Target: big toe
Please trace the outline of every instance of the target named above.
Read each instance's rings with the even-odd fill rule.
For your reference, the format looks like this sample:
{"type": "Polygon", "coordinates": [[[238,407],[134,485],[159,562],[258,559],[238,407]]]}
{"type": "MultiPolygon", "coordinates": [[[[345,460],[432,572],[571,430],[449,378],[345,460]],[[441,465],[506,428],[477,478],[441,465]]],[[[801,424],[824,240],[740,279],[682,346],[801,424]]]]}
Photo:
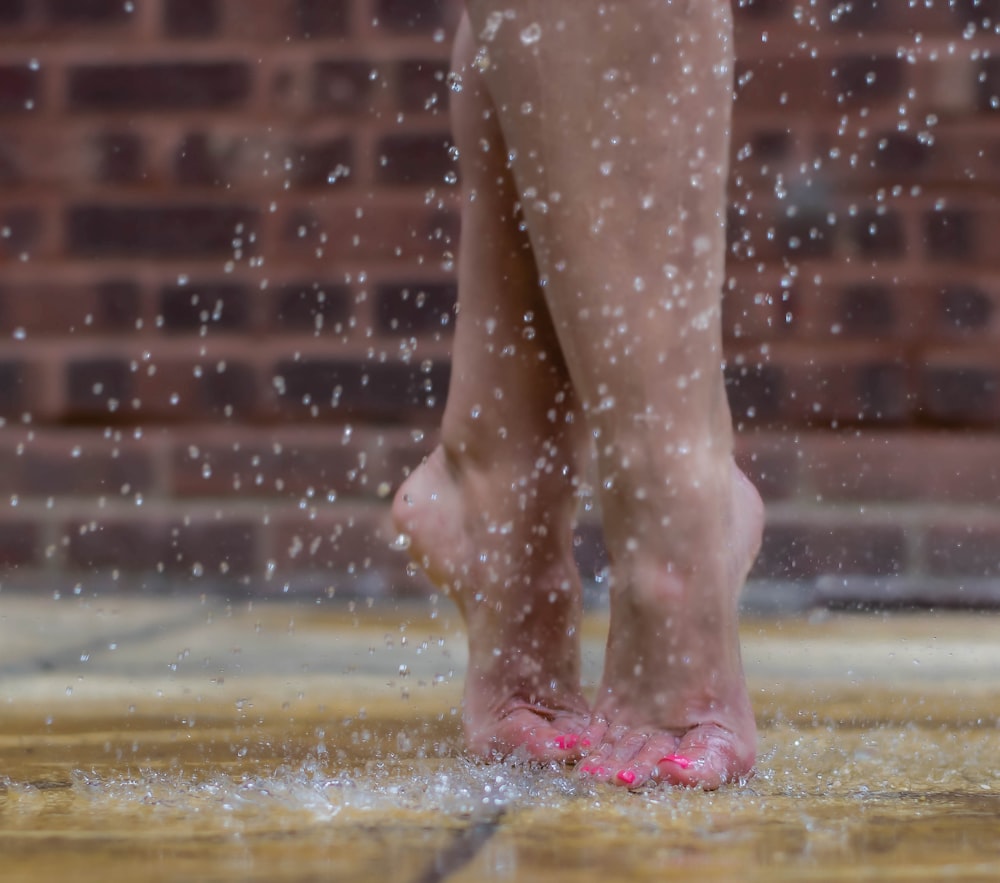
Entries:
{"type": "Polygon", "coordinates": [[[675,751],[666,754],[657,760],[654,775],[661,781],[669,784],[706,790],[715,790],[723,785],[743,780],[752,776],[755,757],[755,740],[738,734],[718,724],[704,724],[694,728],[682,737],[675,751]]]}
{"type": "Polygon", "coordinates": [[[543,714],[529,708],[519,708],[504,715],[499,721],[469,732],[467,741],[471,752],[485,759],[501,759],[511,757],[517,759],[538,762],[574,763],[580,759],[586,751],[589,743],[582,735],[587,723],[581,716],[569,713],[543,714]]]}

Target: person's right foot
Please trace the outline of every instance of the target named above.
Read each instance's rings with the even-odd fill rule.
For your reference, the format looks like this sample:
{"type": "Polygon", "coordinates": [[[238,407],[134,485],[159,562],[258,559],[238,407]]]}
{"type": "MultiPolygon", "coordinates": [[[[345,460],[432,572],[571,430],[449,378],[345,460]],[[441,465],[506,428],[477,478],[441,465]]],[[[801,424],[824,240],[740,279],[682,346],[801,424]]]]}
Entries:
{"type": "MultiPolygon", "coordinates": [[[[532,517],[510,505],[514,518],[498,523],[485,513],[504,509],[502,496],[511,494],[509,487],[497,490],[494,478],[463,473],[439,446],[402,485],[393,500],[393,522],[409,543],[408,552],[435,585],[451,597],[463,614],[468,632],[469,654],[463,709],[467,747],[472,754],[488,760],[511,756],[539,762],[573,762],[589,747],[581,735],[591,719],[580,688],[579,632],[582,590],[571,551],[569,524],[527,523],[532,517]]],[[[548,513],[570,508],[557,505],[547,508],[548,513]]]]}

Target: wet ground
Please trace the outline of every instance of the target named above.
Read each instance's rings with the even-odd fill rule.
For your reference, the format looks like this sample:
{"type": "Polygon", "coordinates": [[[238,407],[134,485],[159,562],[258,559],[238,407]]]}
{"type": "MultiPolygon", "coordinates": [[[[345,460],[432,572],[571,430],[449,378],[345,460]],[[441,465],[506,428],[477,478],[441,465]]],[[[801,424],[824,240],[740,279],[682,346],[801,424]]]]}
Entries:
{"type": "MultiPolygon", "coordinates": [[[[746,786],[703,795],[664,788],[636,794],[580,782],[565,771],[474,765],[459,756],[457,710],[465,652],[459,625],[448,611],[326,608],[306,605],[226,606],[202,602],[32,601],[6,596],[0,599],[0,846],[3,881],[378,881],[851,880],[1000,880],[1000,618],[988,614],[832,615],[746,621],[745,655],[762,733],[758,774],[746,786]]],[[[587,679],[598,678],[604,622],[595,614],[585,628],[587,679]]]]}

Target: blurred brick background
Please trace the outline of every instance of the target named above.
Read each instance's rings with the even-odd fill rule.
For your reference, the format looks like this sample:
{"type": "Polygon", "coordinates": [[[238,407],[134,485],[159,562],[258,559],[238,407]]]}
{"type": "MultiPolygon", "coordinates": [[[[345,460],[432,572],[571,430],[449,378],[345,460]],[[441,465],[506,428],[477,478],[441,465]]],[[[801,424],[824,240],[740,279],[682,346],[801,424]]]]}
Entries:
{"type": "MultiPolygon", "coordinates": [[[[446,390],[459,227],[453,165],[447,153],[447,60],[459,3],[444,0],[0,0],[0,556],[3,591],[21,587],[63,594],[122,588],[326,597],[424,592],[389,545],[385,504],[400,479],[432,445],[446,390]]],[[[769,501],[769,528],[755,577],[839,595],[903,592],[963,604],[1000,574],[1000,247],[1000,50],[998,0],[755,1],[737,11],[738,57],[726,325],[729,381],[742,461],[769,501]]],[[[582,525],[580,555],[586,568],[600,567],[594,525],[582,525]]]]}

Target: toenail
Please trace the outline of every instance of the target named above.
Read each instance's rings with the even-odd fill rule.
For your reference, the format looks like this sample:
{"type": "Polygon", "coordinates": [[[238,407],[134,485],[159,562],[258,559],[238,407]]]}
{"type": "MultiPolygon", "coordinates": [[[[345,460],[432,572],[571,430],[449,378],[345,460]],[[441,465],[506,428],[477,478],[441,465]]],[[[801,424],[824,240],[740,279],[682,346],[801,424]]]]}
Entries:
{"type": "Polygon", "coordinates": [[[584,765],[579,767],[579,770],[583,773],[588,775],[592,775],[597,772],[597,768],[589,765],[584,765]]]}
{"type": "Polygon", "coordinates": [[[617,775],[618,780],[628,785],[630,785],[634,783],[636,779],[636,774],[631,770],[620,770],[617,775]]]}
{"type": "Polygon", "coordinates": [[[561,750],[571,750],[578,744],[579,738],[574,734],[557,736],[554,740],[555,747],[561,750]]]}
{"type": "Polygon", "coordinates": [[[691,766],[692,763],[689,759],[679,755],[673,754],[664,756],[660,760],[660,762],[669,762],[678,766],[682,769],[686,769],[691,766]]]}
{"type": "Polygon", "coordinates": [[[586,738],[582,738],[580,741],[580,745],[583,747],[587,748],[591,747],[591,743],[590,740],[586,738]]]}

